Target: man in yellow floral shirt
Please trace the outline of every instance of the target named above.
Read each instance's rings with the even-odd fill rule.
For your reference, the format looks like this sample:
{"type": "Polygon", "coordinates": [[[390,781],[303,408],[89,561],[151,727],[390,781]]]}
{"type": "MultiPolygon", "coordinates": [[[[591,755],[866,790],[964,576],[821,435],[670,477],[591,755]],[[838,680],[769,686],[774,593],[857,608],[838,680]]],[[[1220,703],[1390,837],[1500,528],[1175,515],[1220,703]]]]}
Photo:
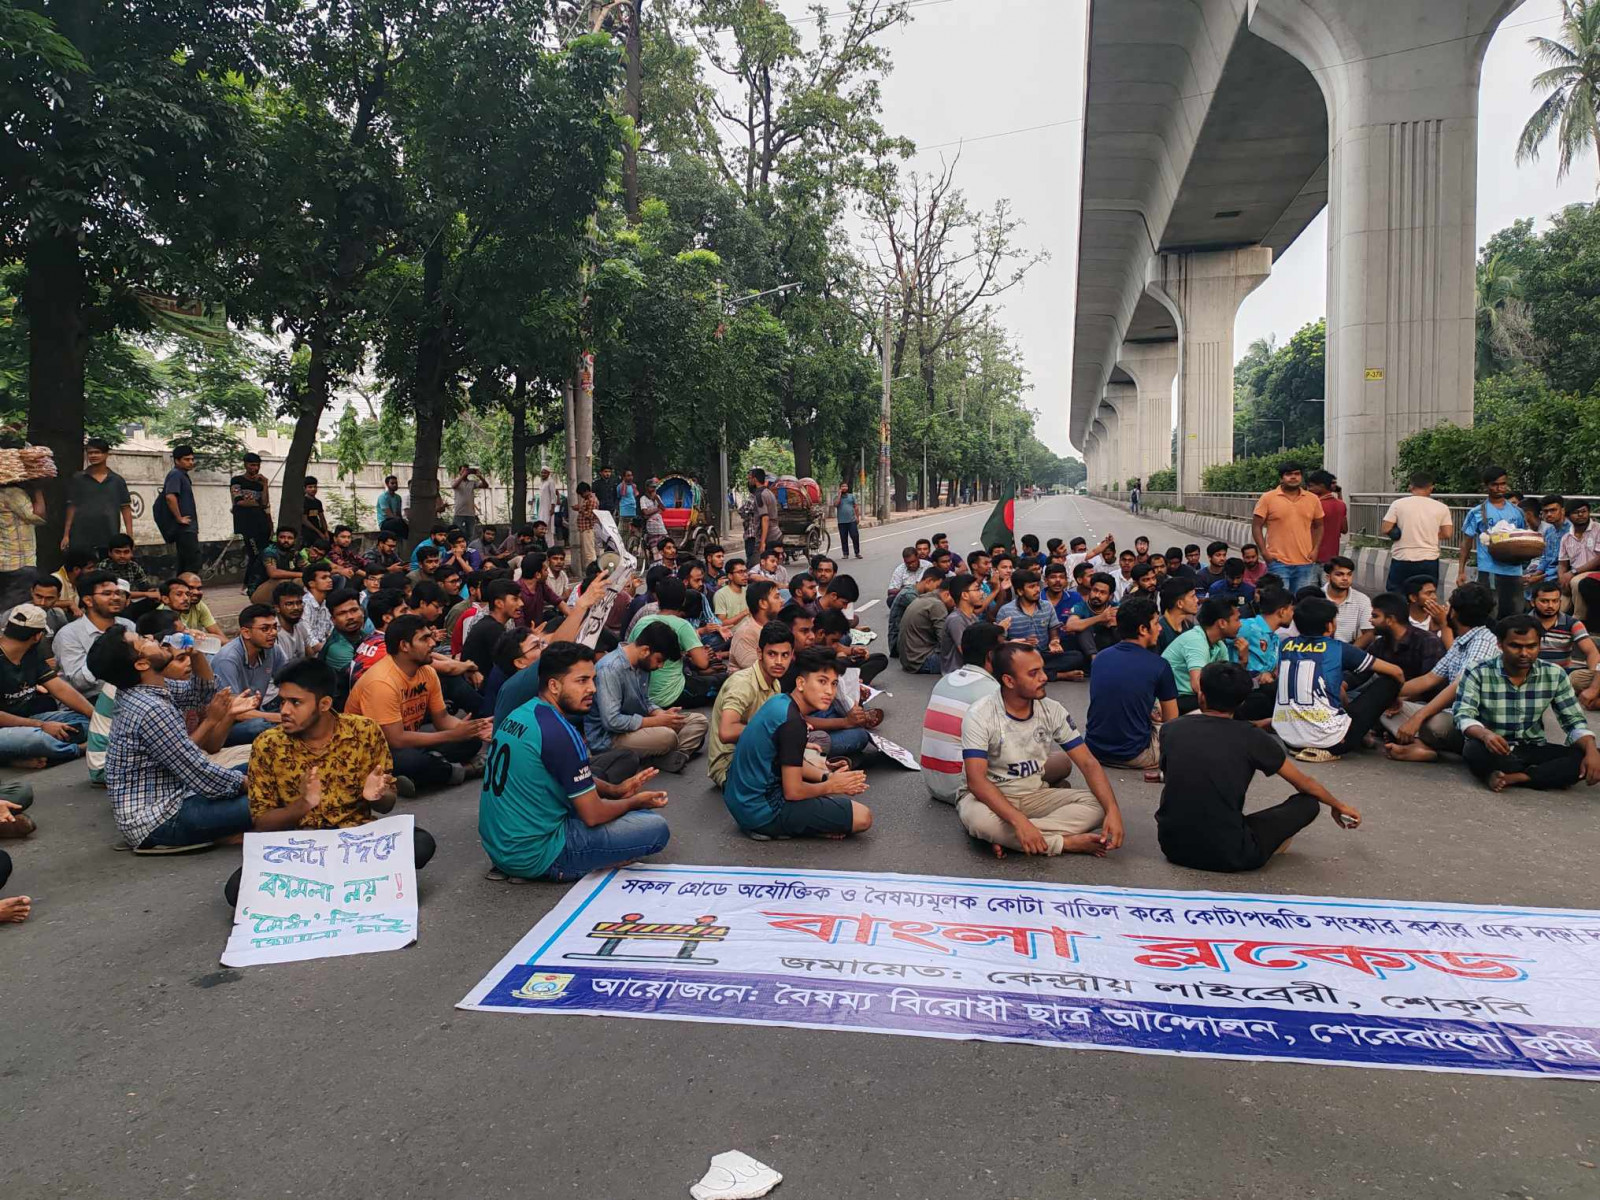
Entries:
{"type": "MultiPolygon", "coordinates": [[[[282,668],[274,678],[279,691],[281,723],[258,737],[253,744],[247,781],[251,817],[257,830],[353,828],[393,810],[397,797],[391,754],[380,726],[369,718],[334,711],[337,679],[334,669],[318,659],[299,659],[282,668]]],[[[414,829],[415,866],[420,870],[432,857],[437,844],[425,830],[414,829]]],[[[235,871],[224,887],[229,905],[236,905],[243,869],[235,871]]]]}

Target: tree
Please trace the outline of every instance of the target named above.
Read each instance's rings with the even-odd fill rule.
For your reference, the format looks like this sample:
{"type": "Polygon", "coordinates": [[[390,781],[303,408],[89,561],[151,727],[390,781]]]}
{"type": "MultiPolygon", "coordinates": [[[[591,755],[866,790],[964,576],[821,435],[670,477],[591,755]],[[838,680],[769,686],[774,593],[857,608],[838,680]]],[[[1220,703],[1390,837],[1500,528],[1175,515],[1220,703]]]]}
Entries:
{"type": "Polygon", "coordinates": [[[400,122],[414,210],[424,232],[420,257],[394,266],[397,301],[384,336],[378,364],[394,395],[416,414],[416,446],[411,494],[412,512],[435,511],[443,426],[464,401],[466,378],[516,358],[525,314],[551,292],[573,297],[567,311],[580,313],[583,287],[576,270],[590,240],[586,227],[614,170],[625,128],[609,104],[619,56],[604,35],[579,36],[559,52],[544,49],[544,5],[533,0],[463,3],[440,19],[438,36],[408,54],[403,71],[408,102],[400,122]]]}
{"type": "Polygon", "coordinates": [[[1528,305],[1523,297],[1520,273],[1498,253],[1480,260],[1477,268],[1475,297],[1476,311],[1476,378],[1482,380],[1537,358],[1537,346],[1528,305]]]}
{"type": "Polygon", "coordinates": [[[1257,341],[1235,370],[1235,431],[1257,447],[1321,444],[1323,437],[1323,404],[1313,402],[1325,397],[1325,321],[1319,319],[1296,332],[1287,344],[1275,348],[1257,341]]]}
{"type": "Polygon", "coordinates": [[[216,263],[244,196],[238,174],[249,118],[239,94],[250,63],[251,10],[245,4],[202,0],[81,0],[72,4],[0,0],[0,99],[7,117],[0,141],[0,236],[5,260],[22,263],[20,298],[29,340],[29,437],[52,449],[62,472],[47,488],[50,516],[38,539],[47,566],[61,537],[64,479],[80,463],[86,421],[85,378],[92,347],[100,335],[148,327],[139,303],[141,291],[193,295],[214,281],[216,263]]]}
{"type": "Polygon", "coordinates": [[[1528,42],[1548,67],[1533,78],[1533,90],[1546,96],[1524,127],[1516,148],[1516,162],[1537,161],[1543,144],[1554,135],[1558,154],[1558,183],[1567,176],[1577,155],[1591,151],[1600,154],[1600,4],[1591,0],[1562,0],[1561,28],[1557,39],[1535,35],[1528,42]]]}

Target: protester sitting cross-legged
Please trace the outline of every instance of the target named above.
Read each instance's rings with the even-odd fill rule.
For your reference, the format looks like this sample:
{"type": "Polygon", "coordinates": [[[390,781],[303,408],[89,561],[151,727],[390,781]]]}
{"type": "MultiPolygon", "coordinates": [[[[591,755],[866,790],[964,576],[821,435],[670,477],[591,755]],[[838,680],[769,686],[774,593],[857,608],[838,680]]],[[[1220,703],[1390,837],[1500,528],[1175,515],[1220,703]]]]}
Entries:
{"type": "Polygon", "coordinates": [[[65,680],[47,660],[41,646],[47,627],[46,613],[34,604],[26,603],[13,608],[0,632],[0,763],[21,767],[41,768],[82,757],[93,706],[65,680]]]}
{"type": "Polygon", "coordinates": [[[1336,823],[1346,830],[1360,825],[1360,813],[1334,798],[1322,785],[1293,765],[1279,741],[1251,723],[1232,719],[1256,685],[1249,671],[1239,664],[1220,662],[1205,666],[1200,677],[1202,709],[1164,726],[1161,739],[1161,767],[1166,781],[1156,816],[1158,842],[1167,860],[1192,869],[1231,872],[1260,869],[1275,854],[1286,851],[1291,838],[1315,819],[1319,804],[1327,804],[1336,823]],[[1277,805],[1245,815],[1246,793],[1255,773],[1279,776],[1296,791],[1277,805]]]}
{"type": "Polygon", "coordinates": [[[1085,739],[1091,753],[1104,766],[1148,771],[1158,765],[1161,730],[1178,716],[1177,687],[1173,671],[1156,649],[1160,635],[1160,620],[1154,603],[1146,597],[1129,597],[1118,610],[1119,641],[1099,655],[1091,680],[1085,739]],[[1159,723],[1153,719],[1152,713],[1159,713],[1159,723]]]}
{"type": "Polygon", "coordinates": [[[239,745],[247,744],[276,723],[273,678],[286,661],[277,646],[279,634],[277,617],[270,607],[251,604],[241,610],[238,617],[239,636],[228,643],[210,659],[211,668],[219,686],[228,688],[237,694],[252,693],[262,699],[260,707],[240,720],[230,732],[230,744],[239,745]]]}
{"type": "MultiPolygon", "coordinates": [[[[880,726],[885,715],[882,709],[866,709],[858,698],[853,702],[847,700],[842,686],[835,689],[833,700],[825,709],[805,712],[810,744],[826,757],[855,759],[870,749],[870,732],[880,726]]],[[[842,612],[826,610],[813,621],[814,637],[811,642],[839,656],[845,673],[857,669],[862,685],[868,682],[866,673],[861,667],[863,647],[850,647],[845,641],[850,628],[842,612]]],[[[784,682],[784,691],[792,691],[792,675],[793,665],[784,682]]],[[[796,651],[803,648],[797,635],[796,651]]]]}
{"type": "Polygon", "coordinates": [[[917,594],[907,605],[897,630],[897,652],[903,670],[916,674],[942,674],[943,659],[940,648],[946,619],[953,612],[955,601],[949,589],[951,579],[940,566],[928,568],[915,586],[917,594]]]}
{"type": "Polygon", "coordinates": [[[708,726],[707,714],[657,706],[649,697],[649,674],[667,662],[680,661],[683,653],[677,634],[667,625],[651,624],[636,634],[634,641],[620,645],[599,661],[595,670],[596,698],[585,719],[584,730],[590,749],[597,753],[616,747],[635,751],[645,764],[672,773],[681,773],[704,742],[708,726]]]}
{"type": "Polygon", "coordinates": [[[996,857],[1004,857],[1005,848],[1036,854],[1088,853],[1100,856],[1121,846],[1124,834],[1120,810],[1108,778],[1088,749],[1065,708],[1045,694],[1047,679],[1042,656],[1031,645],[1004,643],[993,653],[993,670],[1001,690],[973,704],[964,717],[962,731],[964,777],[956,812],[970,836],[991,844],[996,857]],[[1077,766],[1087,790],[1066,787],[1073,767],[1077,766]]]}
{"type": "Polygon", "coordinates": [[[1500,655],[1498,640],[1491,626],[1496,603],[1495,595],[1487,587],[1476,583],[1459,586],[1452,594],[1445,618],[1455,637],[1444,655],[1429,672],[1402,684],[1398,711],[1383,716],[1382,724],[1393,740],[1386,748],[1387,756],[1398,761],[1432,762],[1441,752],[1461,754],[1463,739],[1450,710],[1456,700],[1461,677],[1467,669],[1500,655]]]}
{"type": "MultiPolygon", "coordinates": [[[[678,638],[683,658],[678,662],[668,662],[651,675],[649,692],[651,700],[663,709],[678,706],[691,709],[710,706],[726,675],[714,670],[711,651],[704,645],[685,613],[690,595],[683,581],[675,577],[665,577],[656,586],[657,612],[642,618],[633,625],[630,636],[651,625],[660,624],[671,630],[678,638]]],[[[699,603],[704,598],[696,594],[693,599],[699,603]]]]}
{"type": "MultiPolygon", "coordinates": [[[[535,698],[509,713],[496,732],[480,797],[478,833],[491,863],[491,879],[570,881],[599,868],[617,866],[659,853],[670,839],[666,820],[655,811],[667,805],[666,793],[643,788],[657,772],[637,769],[621,783],[610,783],[593,773],[587,745],[573,722],[582,722],[595,701],[597,690],[593,649],[562,640],[544,648],[537,667],[541,687],[535,698]]],[[[632,758],[632,752],[620,751],[612,759],[632,758]]]]}
{"type": "Polygon", "coordinates": [[[785,604],[778,585],[769,579],[753,579],[746,588],[745,597],[750,619],[742,622],[733,632],[728,651],[729,662],[737,670],[754,665],[757,657],[760,633],[767,623],[775,618],[785,604]]]}
{"type": "MultiPolygon", "coordinates": [[[[254,741],[247,779],[249,806],[255,831],[349,829],[365,824],[393,810],[397,794],[391,754],[381,729],[369,718],[337,712],[334,703],[339,684],[337,673],[326,661],[302,659],[281,669],[276,677],[281,723],[254,741]]],[[[424,829],[413,830],[414,866],[421,870],[434,855],[435,841],[424,829]]],[[[242,869],[230,876],[223,890],[229,905],[237,905],[242,869]]]]}
{"type": "Polygon", "coordinates": [[[135,622],[122,615],[128,606],[128,594],[118,586],[117,577],[108,572],[94,571],[81,574],[76,582],[84,615],[69,623],[56,634],[53,645],[58,671],[85,699],[91,700],[99,694],[102,684],[89,673],[86,660],[89,648],[101,634],[116,625],[132,631],[135,622]]]}
{"type": "Polygon", "coordinates": [[[1600,752],[1565,670],[1539,659],[1541,626],[1531,614],[1502,618],[1496,629],[1501,654],[1464,672],[1453,712],[1465,741],[1462,754],[1468,768],[1496,793],[1515,786],[1547,791],[1569,787],[1581,777],[1590,787],[1600,782],[1600,752]],[[1542,723],[1547,710],[1552,710],[1566,737],[1566,745],[1548,743],[1542,723]]]}
{"type": "Polygon", "coordinates": [[[169,853],[193,849],[237,836],[253,827],[241,773],[216,764],[207,754],[219,748],[235,712],[254,708],[259,699],[248,693],[238,696],[217,688],[205,655],[171,646],[154,630],[169,628],[172,614],[152,613],[141,619],[142,631],[135,633],[116,627],[102,634],[89,651],[89,670],[116,690],[116,709],[107,746],[106,781],[118,830],[136,853],[169,853]],[[203,712],[214,737],[198,729],[191,739],[183,716],[186,710],[203,712]],[[188,682],[164,677],[170,666],[186,666],[194,673],[188,682]]]}
{"type": "Polygon", "coordinates": [[[1042,598],[1040,577],[1036,571],[1024,569],[1014,572],[1010,583],[1015,597],[995,611],[996,622],[1003,625],[1009,639],[1033,644],[1044,656],[1046,671],[1052,680],[1081,680],[1087,660],[1077,647],[1064,647],[1061,638],[1061,622],[1053,606],[1042,598]]]}
{"type": "Polygon", "coordinates": [[[807,758],[808,730],[804,714],[828,708],[834,698],[837,680],[846,667],[834,652],[815,645],[797,654],[791,671],[792,691],[769,698],[740,730],[723,785],[723,800],[739,828],[756,841],[811,836],[838,838],[866,831],[873,823],[869,808],[852,798],[868,788],[864,773],[807,758]]]}
{"type": "Polygon", "coordinates": [[[1241,620],[1237,606],[1225,600],[1207,600],[1199,608],[1196,624],[1170,643],[1162,654],[1173,674],[1177,690],[1177,706],[1180,713],[1192,712],[1199,707],[1198,680],[1201,670],[1210,663],[1230,661],[1230,652],[1236,653],[1241,620]]]}
{"type": "Polygon", "coordinates": [[[1409,619],[1409,608],[1405,599],[1390,593],[1382,593],[1373,598],[1371,619],[1376,636],[1369,648],[1375,657],[1400,667],[1404,681],[1408,682],[1432,671],[1445,654],[1445,648],[1439,638],[1414,626],[1409,619]]]}
{"type": "Polygon", "coordinates": [[[1064,624],[1065,633],[1076,640],[1076,647],[1091,664],[1094,657],[1117,640],[1116,626],[1115,581],[1112,576],[1103,572],[1096,572],[1091,577],[1088,591],[1083,601],[1076,605],[1064,624]]]}
{"type": "Polygon", "coordinates": [[[1301,761],[1324,762],[1362,748],[1363,740],[1397,699],[1404,681],[1402,669],[1332,635],[1339,610],[1332,600],[1313,595],[1295,604],[1296,636],[1285,639],[1280,648],[1277,695],[1271,727],[1301,761]],[[1343,686],[1346,674],[1371,671],[1376,676],[1345,702],[1343,686]]]}
{"type": "Polygon", "coordinates": [[[1541,626],[1541,660],[1569,672],[1569,679],[1581,705],[1588,710],[1600,709],[1600,652],[1582,619],[1561,611],[1562,599],[1559,582],[1545,579],[1532,589],[1532,614],[1541,626]],[[1583,666],[1575,668],[1573,662],[1574,655],[1581,656],[1583,666]]]}
{"type": "Polygon", "coordinates": [[[373,719],[382,729],[392,754],[402,794],[414,794],[414,789],[458,784],[481,773],[481,757],[484,743],[492,734],[492,722],[487,719],[462,720],[447,713],[438,673],[431,664],[438,631],[414,613],[392,618],[385,631],[386,657],[363,672],[353,687],[345,708],[348,713],[373,719]],[[425,722],[433,724],[431,730],[422,729],[425,722]]]}
{"type": "Polygon", "coordinates": [[[920,760],[921,774],[933,799],[953,806],[958,802],[964,770],[961,739],[964,718],[973,704],[1000,691],[993,674],[993,654],[1006,638],[1006,631],[991,622],[980,622],[967,628],[962,635],[963,667],[939,679],[930,695],[924,720],[920,760]]]}
{"type": "MultiPolygon", "coordinates": [[[[790,625],[782,621],[772,621],[761,630],[758,659],[752,666],[731,673],[718,691],[712,707],[706,747],[708,770],[712,782],[721,788],[725,782],[736,744],[750,721],[765,702],[781,694],[783,681],[792,663],[798,639],[790,625]]],[[[794,620],[810,622],[810,616],[796,612],[794,620]]]]}

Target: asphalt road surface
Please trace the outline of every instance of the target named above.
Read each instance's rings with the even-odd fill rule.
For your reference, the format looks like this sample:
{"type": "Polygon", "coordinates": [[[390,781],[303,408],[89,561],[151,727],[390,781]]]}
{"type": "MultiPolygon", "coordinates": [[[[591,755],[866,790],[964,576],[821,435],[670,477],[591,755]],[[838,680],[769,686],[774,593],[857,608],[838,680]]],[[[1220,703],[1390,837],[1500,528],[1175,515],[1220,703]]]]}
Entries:
{"type": "MultiPolygon", "coordinates": [[[[402,952],[224,972],[217,962],[232,916],[219,893],[237,852],[142,860],[110,849],[117,836],[106,799],[74,764],[36,775],[38,835],[8,846],[18,866],[9,890],[34,896],[34,919],[0,932],[0,1196],[266,1197],[274,1196],[682,1198],[715,1152],[738,1147],[779,1168],[784,1200],[975,1198],[1595,1197],[1600,1194],[1600,1091],[1590,1083],[1186,1058],[736,1025],[459,1013],[452,1006],[563,893],[561,886],[491,884],[475,832],[477,788],[466,786],[410,805],[440,850],[421,877],[421,941],[402,952]]],[[[1130,828],[1126,848],[1108,859],[994,859],[964,836],[950,809],[930,802],[917,774],[879,766],[868,794],[876,828],[850,843],[753,843],[738,835],[698,761],[685,778],[667,780],[673,838],[663,862],[804,867],[1475,903],[1593,907],[1596,793],[1489,795],[1459,767],[1407,767],[1367,754],[1315,771],[1367,817],[1358,833],[1320,821],[1295,840],[1294,852],[1252,877],[1209,876],[1169,866],[1159,854],[1151,818],[1159,790],[1124,772],[1113,776],[1130,828]]],[[[1158,547],[1190,537],[1089,500],[1020,502],[1018,529],[1045,537],[1112,530],[1124,546],[1144,530],[1158,547]]],[[[866,561],[844,564],[878,598],[905,542],[943,528],[962,550],[973,544],[988,514],[976,511],[868,531],[866,561]]],[[[894,693],[883,732],[914,749],[931,679],[907,677],[893,667],[879,682],[894,693]]],[[[1086,688],[1057,684],[1052,690],[1081,718],[1086,688]]],[[[1256,786],[1262,799],[1288,792],[1277,782],[1256,786]]],[[[882,600],[864,615],[883,628],[882,600]]]]}

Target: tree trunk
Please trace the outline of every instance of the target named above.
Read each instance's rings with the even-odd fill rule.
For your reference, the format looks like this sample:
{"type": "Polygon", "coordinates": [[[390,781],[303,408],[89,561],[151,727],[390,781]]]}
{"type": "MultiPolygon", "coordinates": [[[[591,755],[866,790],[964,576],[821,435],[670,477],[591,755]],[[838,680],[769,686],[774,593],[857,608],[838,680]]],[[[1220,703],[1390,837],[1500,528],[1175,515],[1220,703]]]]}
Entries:
{"type": "Polygon", "coordinates": [[[416,409],[416,435],[410,491],[411,507],[411,547],[428,538],[438,511],[439,485],[438,474],[447,397],[443,394],[447,375],[443,282],[445,251],[437,242],[424,254],[421,305],[424,322],[415,357],[413,396],[416,409]]]}
{"type": "Polygon", "coordinates": [[[574,416],[575,420],[574,447],[576,463],[576,475],[570,482],[574,489],[578,481],[593,482],[594,475],[593,456],[594,373],[594,361],[592,353],[586,352],[581,357],[574,390],[574,416]]]}
{"type": "MultiPolygon", "coordinates": [[[[644,0],[632,0],[626,35],[626,66],[623,111],[634,123],[636,130],[640,122],[642,89],[642,25],[644,0]]],[[[638,153],[636,143],[630,139],[623,144],[623,174],[625,211],[630,223],[637,225],[639,218],[638,153]]]]}
{"type": "Polygon", "coordinates": [[[643,401],[641,396],[636,393],[631,408],[632,429],[631,438],[631,464],[637,482],[656,474],[662,467],[653,429],[657,421],[658,411],[654,405],[643,401]]]}
{"type": "Polygon", "coordinates": [[[511,534],[515,532],[527,522],[528,447],[527,428],[527,380],[519,371],[516,376],[511,404],[512,418],[511,450],[512,460],[511,534]]]}
{"type": "Polygon", "coordinates": [[[802,478],[812,476],[812,446],[809,426],[802,422],[791,423],[791,439],[795,462],[796,476],[802,478]]]}
{"type": "Polygon", "coordinates": [[[57,477],[43,482],[47,521],[36,529],[39,567],[52,568],[60,563],[60,544],[65,521],[65,483],[72,474],[82,469],[86,409],[84,381],[90,338],[85,317],[86,286],[84,270],[76,240],[69,232],[29,243],[23,293],[29,324],[29,389],[28,440],[51,449],[57,468],[57,477]]]}
{"type": "Polygon", "coordinates": [[[300,530],[303,516],[304,484],[322,418],[331,398],[331,381],[329,357],[331,339],[320,323],[313,331],[309,342],[310,358],[305,388],[298,397],[299,409],[289,451],[284,462],[282,473],[276,481],[279,499],[277,526],[300,530]]]}

